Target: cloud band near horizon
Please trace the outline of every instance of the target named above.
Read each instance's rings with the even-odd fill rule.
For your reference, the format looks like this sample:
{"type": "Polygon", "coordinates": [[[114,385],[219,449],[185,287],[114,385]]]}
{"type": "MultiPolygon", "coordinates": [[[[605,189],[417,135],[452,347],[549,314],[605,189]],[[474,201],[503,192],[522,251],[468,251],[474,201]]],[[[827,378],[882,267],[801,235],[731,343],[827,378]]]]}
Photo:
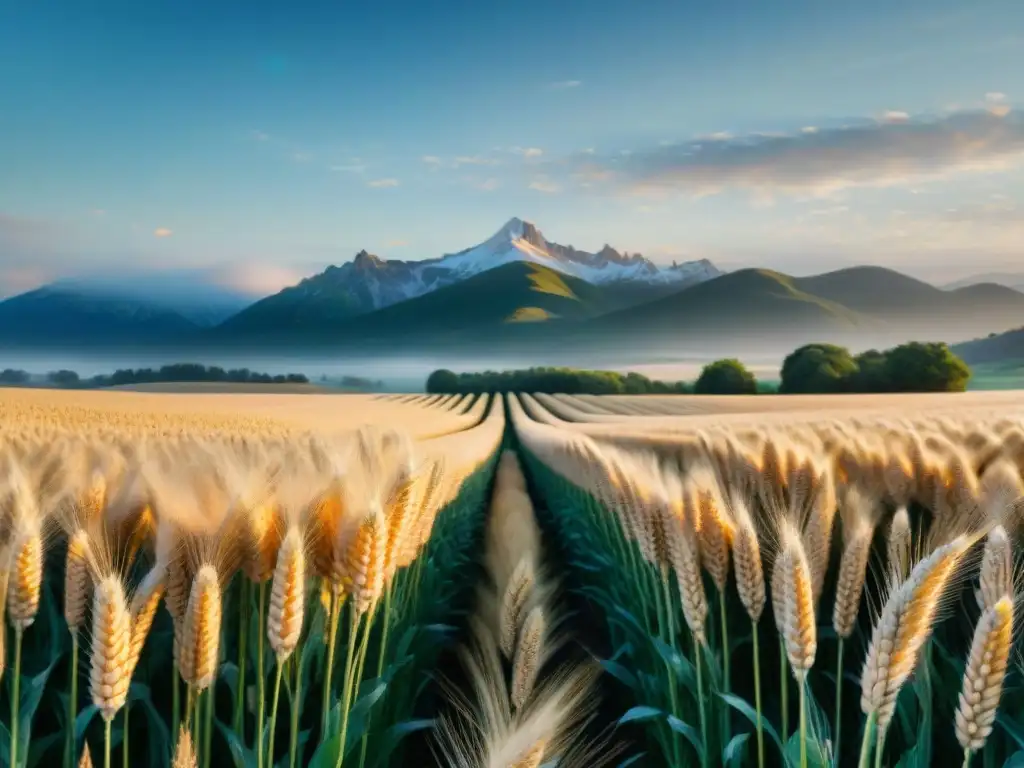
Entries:
{"type": "Polygon", "coordinates": [[[582,154],[569,162],[572,177],[588,186],[605,185],[631,195],[660,195],[676,193],[700,197],[737,189],[759,194],[817,195],[854,187],[887,187],[943,178],[962,173],[998,172],[1024,164],[1024,120],[1003,104],[988,110],[958,112],[939,117],[911,116],[901,112],[898,121],[884,117],[880,120],[833,128],[804,129],[793,135],[750,134],[736,137],[722,134],[618,155],[582,154]]]}

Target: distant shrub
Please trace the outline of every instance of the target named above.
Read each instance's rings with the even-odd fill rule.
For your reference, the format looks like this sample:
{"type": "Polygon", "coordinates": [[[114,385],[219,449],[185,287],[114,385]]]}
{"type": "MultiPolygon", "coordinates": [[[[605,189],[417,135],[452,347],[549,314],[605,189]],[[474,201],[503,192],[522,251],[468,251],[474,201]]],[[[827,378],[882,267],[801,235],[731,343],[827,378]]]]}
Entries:
{"type": "Polygon", "coordinates": [[[709,364],[704,367],[694,386],[694,393],[700,395],[743,395],[756,394],[758,390],[757,379],[738,359],[723,359],[709,364]]]}
{"type": "Polygon", "coordinates": [[[811,344],[800,348],[787,357],[783,365],[779,392],[785,394],[799,394],[948,392],[964,391],[971,376],[970,368],[943,343],[910,342],[885,351],[869,350],[854,356],[844,348],[827,344],[811,344]]]}
{"type": "Polygon", "coordinates": [[[851,378],[857,371],[857,364],[847,349],[832,344],[809,344],[799,348],[789,355],[783,362],[779,392],[783,394],[832,394],[847,391],[851,378]]]}
{"type": "Polygon", "coordinates": [[[428,376],[426,384],[426,392],[432,394],[451,394],[460,393],[460,380],[458,375],[451,371],[446,369],[440,369],[434,371],[428,376]]]}
{"type": "Polygon", "coordinates": [[[30,374],[26,371],[14,369],[5,369],[0,374],[0,384],[18,385],[27,384],[30,380],[30,374]]]}
{"type": "Polygon", "coordinates": [[[887,378],[894,392],[960,392],[965,391],[971,376],[970,368],[943,343],[928,343],[912,342],[895,347],[886,353],[885,368],[887,378]]]}
{"type": "Polygon", "coordinates": [[[59,387],[76,387],[81,384],[81,380],[79,376],[75,371],[67,370],[59,370],[47,374],[46,378],[47,382],[59,387]]]}

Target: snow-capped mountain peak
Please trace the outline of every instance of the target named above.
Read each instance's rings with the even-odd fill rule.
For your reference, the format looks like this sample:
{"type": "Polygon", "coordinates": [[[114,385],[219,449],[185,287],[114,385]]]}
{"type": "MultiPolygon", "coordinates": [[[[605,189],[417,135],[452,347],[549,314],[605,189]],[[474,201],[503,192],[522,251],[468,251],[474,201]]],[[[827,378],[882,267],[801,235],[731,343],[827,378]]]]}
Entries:
{"type": "Polygon", "coordinates": [[[519,218],[512,218],[487,240],[471,248],[434,259],[419,261],[386,260],[362,250],[351,261],[304,280],[298,285],[285,291],[293,298],[340,294],[355,313],[366,312],[415,297],[509,263],[520,262],[535,263],[594,284],[632,282],[681,287],[718,276],[722,273],[708,260],[690,261],[668,267],[660,267],[638,253],[621,253],[606,243],[596,254],[548,241],[534,224],[519,218]]]}
{"type": "Polygon", "coordinates": [[[718,276],[721,272],[706,260],[687,262],[668,268],[661,268],[640,254],[621,253],[606,244],[595,254],[548,241],[533,223],[517,218],[512,218],[490,238],[479,245],[461,252],[445,256],[432,264],[441,268],[447,268],[463,278],[512,261],[524,261],[538,263],[564,273],[598,284],[622,281],[640,281],[657,284],[687,283],[696,282],[718,276]]]}

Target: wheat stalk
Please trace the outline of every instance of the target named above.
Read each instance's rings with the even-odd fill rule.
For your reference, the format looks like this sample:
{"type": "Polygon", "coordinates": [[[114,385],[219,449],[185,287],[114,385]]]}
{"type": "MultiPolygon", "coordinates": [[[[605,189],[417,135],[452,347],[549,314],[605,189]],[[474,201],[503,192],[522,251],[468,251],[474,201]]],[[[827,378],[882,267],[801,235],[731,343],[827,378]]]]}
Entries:
{"type": "MultiPolygon", "coordinates": [[[[869,725],[877,728],[877,747],[880,753],[888,727],[895,711],[896,699],[903,685],[916,666],[920,649],[929,637],[946,588],[972,542],[970,537],[963,535],[938,548],[916,565],[907,578],[888,598],[874,627],[861,677],[861,709],[869,718],[869,725]]],[[[865,735],[865,744],[862,748],[862,761],[870,748],[865,735]]]]}

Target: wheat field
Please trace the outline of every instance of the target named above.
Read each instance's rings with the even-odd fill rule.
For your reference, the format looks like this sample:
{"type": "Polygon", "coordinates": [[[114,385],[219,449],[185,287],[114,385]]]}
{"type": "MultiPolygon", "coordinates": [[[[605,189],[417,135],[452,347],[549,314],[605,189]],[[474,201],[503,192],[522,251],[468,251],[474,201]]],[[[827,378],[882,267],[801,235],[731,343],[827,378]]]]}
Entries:
{"type": "Polygon", "coordinates": [[[363,395],[0,390],[0,657],[5,693],[0,704],[0,756],[11,766],[451,766],[455,768],[590,768],[600,766],[1024,766],[1024,702],[1016,614],[1021,587],[1018,548],[1024,504],[1024,394],[1011,392],[879,397],[673,397],[363,395]]]}

